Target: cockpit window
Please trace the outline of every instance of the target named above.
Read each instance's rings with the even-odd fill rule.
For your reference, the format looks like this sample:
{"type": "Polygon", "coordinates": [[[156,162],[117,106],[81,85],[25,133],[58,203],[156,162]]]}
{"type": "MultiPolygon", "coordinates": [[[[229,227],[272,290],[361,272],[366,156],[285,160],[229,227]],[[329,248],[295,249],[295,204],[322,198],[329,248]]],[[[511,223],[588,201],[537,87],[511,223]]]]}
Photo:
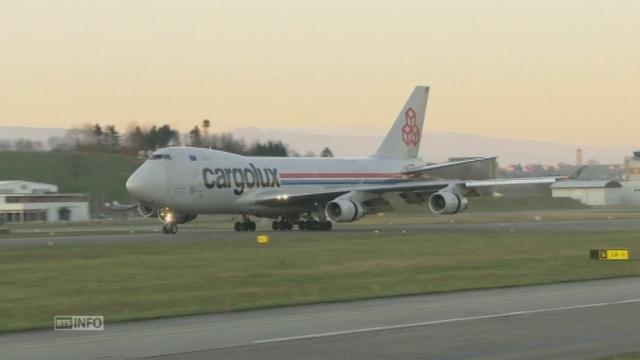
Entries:
{"type": "Polygon", "coordinates": [[[164,159],[170,160],[171,158],[169,154],[152,154],[149,159],[149,160],[153,160],[164,159]]]}

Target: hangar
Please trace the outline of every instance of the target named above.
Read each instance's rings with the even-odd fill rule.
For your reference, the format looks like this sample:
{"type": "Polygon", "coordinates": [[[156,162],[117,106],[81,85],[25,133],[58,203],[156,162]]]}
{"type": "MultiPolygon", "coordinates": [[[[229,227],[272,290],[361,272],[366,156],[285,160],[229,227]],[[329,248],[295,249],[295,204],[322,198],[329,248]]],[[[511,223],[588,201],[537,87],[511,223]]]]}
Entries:
{"type": "Polygon", "coordinates": [[[37,221],[44,222],[73,221],[84,221],[89,219],[89,210],[87,195],[81,194],[59,193],[56,185],[18,180],[0,181],[0,222],[15,223],[21,223],[37,221]]]}
{"type": "Polygon", "coordinates": [[[551,185],[552,197],[567,197],[575,199],[587,205],[616,205],[621,203],[621,192],[622,184],[615,180],[600,180],[594,181],[569,180],[557,182],[551,185]]]}

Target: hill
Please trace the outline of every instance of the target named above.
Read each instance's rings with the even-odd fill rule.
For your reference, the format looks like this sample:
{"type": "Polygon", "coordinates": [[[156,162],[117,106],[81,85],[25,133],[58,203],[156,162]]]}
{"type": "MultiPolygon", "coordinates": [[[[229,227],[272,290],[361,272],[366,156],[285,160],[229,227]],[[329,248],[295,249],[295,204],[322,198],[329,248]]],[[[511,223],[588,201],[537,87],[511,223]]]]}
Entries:
{"type": "Polygon", "coordinates": [[[89,194],[91,201],[101,202],[115,200],[127,202],[129,198],[124,185],[127,178],[142,161],[134,157],[118,154],[61,152],[0,152],[0,180],[21,180],[50,183],[58,185],[61,192],[84,193],[89,194]]]}
{"type": "MultiPolygon", "coordinates": [[[[565,144],[540,141],[493,137],[454,133],[442,133],[425,130],[420,151],[420,155],[427,161],[445,161],[451,157],[482,156],[499,156],[498,160],[501,165],[524,163],[556,164],[561,161],[570,164],[575,163],[576,148],[582,148],[585,160],[595,159],[602,163],[611,164],[621,164],[625,156],[630,156],[636,145],[619,144],[621,145],[598,146],[583,144],[565,144]]],[[[352,135],[343,133],[329,134],[312,133],[301,130],[297,132],[293,130],[289,131],[274,129],[248,128],[239,128],[230,132],[236,137],[243,138],[248,142],[271,140],[275,139],[280,140],[303,155],[309,150],[318,153],[327,145],[336,156],[346,157],[357,156],[368,156],[376,151],[384,136],[384,132],[378,136],[358,135],[352,135]]]]}

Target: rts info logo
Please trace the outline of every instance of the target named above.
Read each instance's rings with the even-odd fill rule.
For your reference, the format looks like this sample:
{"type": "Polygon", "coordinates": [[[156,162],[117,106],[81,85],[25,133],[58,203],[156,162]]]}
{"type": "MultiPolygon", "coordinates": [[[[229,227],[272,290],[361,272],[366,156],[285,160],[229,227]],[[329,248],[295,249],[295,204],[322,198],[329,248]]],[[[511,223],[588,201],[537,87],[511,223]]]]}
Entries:
{"type": "Polygon", "coordinates": [[[104,316],[86,315],[81,316],[54,316],[54,330],[87,330],[91,331],[98,330],[104,330],[104,316]]]}

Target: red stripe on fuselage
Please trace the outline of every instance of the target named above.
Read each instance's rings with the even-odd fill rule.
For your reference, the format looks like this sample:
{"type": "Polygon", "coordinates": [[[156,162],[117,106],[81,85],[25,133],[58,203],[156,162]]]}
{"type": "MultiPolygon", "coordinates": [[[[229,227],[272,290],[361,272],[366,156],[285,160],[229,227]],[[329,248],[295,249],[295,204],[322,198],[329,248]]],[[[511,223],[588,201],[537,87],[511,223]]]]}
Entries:
{"type": "Polygon", "coordinates": [[[343,173],[327,172],[325,173],[281,173],[279,178],[288,179],[292,178],[299,179],[307,178],[320,179],[347,178],[401,178],[403,177],[401,173],[356,173],[348,172],[343,173]]]}

